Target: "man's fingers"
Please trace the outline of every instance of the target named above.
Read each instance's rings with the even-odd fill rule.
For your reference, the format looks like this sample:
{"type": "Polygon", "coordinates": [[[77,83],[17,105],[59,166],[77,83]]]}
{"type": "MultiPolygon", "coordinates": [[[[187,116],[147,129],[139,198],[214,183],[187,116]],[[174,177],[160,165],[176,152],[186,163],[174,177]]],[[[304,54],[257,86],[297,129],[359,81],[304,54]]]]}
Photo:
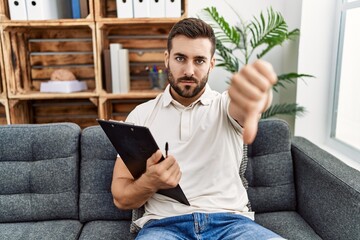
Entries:
{"type": "Polygon", "coordinates": [[[152,165],[156,164],[160,161],[162,154],[160,150],[157,150],[148,160],[148,164],[152,165]]]}
{"type": "Polygon", "coordinates": [[[249,114],[247,118],[245,119],[244,128],[243,139],[245,144],[251,144],[254,140],[256,136],[258,128],[258,124],[259,114],[255,112],[249,114]]]}
{"type": "Polygon", "coordinates": [[[274,85],[277,81],[277,76],[274,70],[272,65],[268,62],[261,60],[256,60],[253,65],[256,70],[262,74],[271,84],[272,85],[274,85]]]}

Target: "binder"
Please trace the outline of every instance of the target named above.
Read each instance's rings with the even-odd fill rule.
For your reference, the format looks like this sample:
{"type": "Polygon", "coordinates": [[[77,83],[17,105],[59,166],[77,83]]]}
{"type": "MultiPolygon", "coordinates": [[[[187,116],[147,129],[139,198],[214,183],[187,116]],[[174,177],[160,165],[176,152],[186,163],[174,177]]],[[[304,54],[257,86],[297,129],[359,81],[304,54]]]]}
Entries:
{"type": "Polygon", "coordinates": [[[26,20],[28,19],[27,14],[26,4],[26,0],[8,0],[9,9],[10,13],[10,19],[13,20],[26,20]]]}
{"type": "Polygon", "coordinates": [[[28,20],[41,20],[56,19],[71,18],[72,13],[71,8],[71,4],[70,0],[26,0],[26,6],[28,14],[28,20]]]}
{"type": "Polygon", "coordinates": [[[181,17],[181,0],[165,0],[165,16],[171,18],[176,18],[181,17]]]}
{"type": "Polygon", "coordinates": [[[161,18],[165,17],[165,0],[149,0],[150,2],[150,17],[155,18],[161,18]]]}
{"type": "Polygon", "coordinates": [[[145,18],[150,16],[149,11],[150,13],[149,5],[150,7],[150,1],[148,0],[133,0],[134,17],[137,18],[145,18]]]}
{"type": "Polygon", "coordinates": [[[129,60],[128,49],[122,49],[122,48],[118,50],[119,63],[119,67],[120,85],[120,93],[128,93],[130,89],[130,79],[129,60]]]}
{"type": "Polygon", "coordinates": [[[110,50],[111,66],[112,86],[112,92],[115,93],[119,93],[121,92],[120,85],[120,72],[119,67],[120,69],[119,58],[119,51],[121,48],[121,44],[117,43],[111,43],[110,46],[110,50]]]}
{"type": "Polygon", "coordinates": [[[71,0],[72,10],[72,18],[75,19],[81,18],[80,13],[80,0],[71,0]]]}
{"type": "Polygon", "coordinates": [[[132,18],[134,17],[134,13],[133,0],[116,0],[117,12],[117,17],[120,18],[132,18]]]}

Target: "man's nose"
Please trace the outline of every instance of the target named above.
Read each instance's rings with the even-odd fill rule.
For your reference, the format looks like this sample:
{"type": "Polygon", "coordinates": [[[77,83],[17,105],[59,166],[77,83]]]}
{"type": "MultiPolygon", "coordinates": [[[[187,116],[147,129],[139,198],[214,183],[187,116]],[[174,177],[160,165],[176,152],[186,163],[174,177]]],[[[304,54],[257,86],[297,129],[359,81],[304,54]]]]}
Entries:
{"type": "Polygon", "coordinates": [[[187,77],[192,77],[194,75],[195,67],[193,64],[193,63],[190,62],[186,64],[184,71],[184,75],[187,77]]]}

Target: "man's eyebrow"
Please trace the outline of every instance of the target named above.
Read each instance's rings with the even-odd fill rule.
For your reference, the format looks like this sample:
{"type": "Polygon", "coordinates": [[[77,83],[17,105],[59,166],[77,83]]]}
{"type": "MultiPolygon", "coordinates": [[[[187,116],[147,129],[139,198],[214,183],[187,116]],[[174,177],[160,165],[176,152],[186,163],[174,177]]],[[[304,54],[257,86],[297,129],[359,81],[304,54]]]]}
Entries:
{"type": "Polygon", "coordinates": [[[174,53],[175,56],[186,57],[188,57],[184,54],[180,53],[174,53]]]}
{"type": "Polygon", "coordinates": [[[193,58],[198,59],[207,60],[207,57],[203,56],[196,56],[193,58]]]}

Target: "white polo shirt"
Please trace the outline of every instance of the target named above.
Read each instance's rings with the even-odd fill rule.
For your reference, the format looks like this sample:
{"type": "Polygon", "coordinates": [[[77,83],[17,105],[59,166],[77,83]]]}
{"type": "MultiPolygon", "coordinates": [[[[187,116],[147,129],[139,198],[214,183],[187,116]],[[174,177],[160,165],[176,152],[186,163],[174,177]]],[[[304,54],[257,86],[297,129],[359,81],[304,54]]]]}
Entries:
{"type": "Polygon", "coordinates": [[[230,101],[227,91],[222,94],[212,90],[206,84],[206,90],[197,101],[186,107],[182,105],[171,97],[169,86],[165,89],[164,93],[158,95],[155,99],[139,105],[128,115],[127,122],[148,127],[152,133],[159,147],[164,153],[165,143],[169,142],[169,154],[173,155],[178,162],[182,173],[180,185],[192,206],[187,206],[161,194],[155,194],[145,203],[145,215],[135,222],[141,228],[149,219],[158,219],[197,212],[213,213],[218,212],[229,212],[241,214],[254,220],[254,213],[247,208],[248,198],[246,191],[239,176],[239,169],[242,157],[242,150],[243,144],[241,127],[229,115],[228,109],[230,101]]]}

